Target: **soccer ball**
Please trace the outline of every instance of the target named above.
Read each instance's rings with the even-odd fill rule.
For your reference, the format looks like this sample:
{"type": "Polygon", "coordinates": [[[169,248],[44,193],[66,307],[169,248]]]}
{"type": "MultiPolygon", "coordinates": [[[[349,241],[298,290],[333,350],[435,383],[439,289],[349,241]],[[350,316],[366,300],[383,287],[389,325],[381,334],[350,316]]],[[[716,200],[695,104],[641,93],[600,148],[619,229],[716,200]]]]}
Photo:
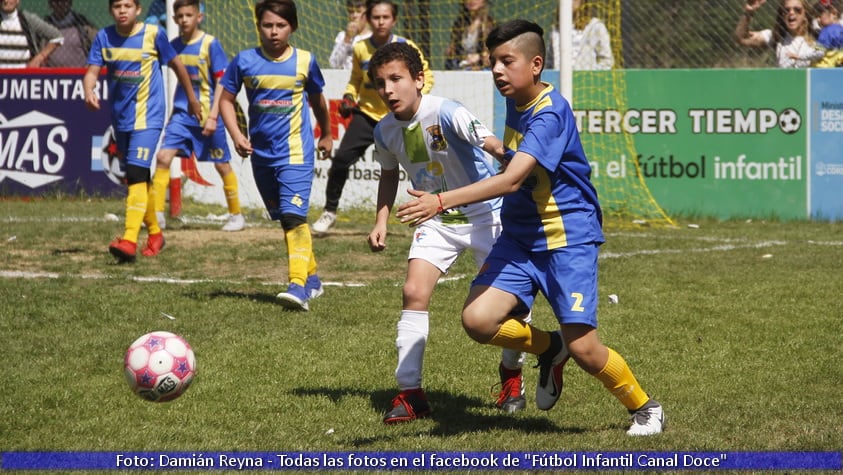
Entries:
{"type": "Polygon", "coordinates": [[[798,131],[801,125],[801,117],[798,111],[791,108],[783,110],[779,117],[779,124],[782,131],[787,134],[792,134],[798,131]]]}
{"type": "Polygon", "coordinates": [[[175,399],[185,392],[192,382],[196,369],[195,357],[190,345],[180,336],[166,331],[157,331],[143,335],[132,343],[126,353],[124,361],[124,371],[128,385],[135,393],[144,399],[155,402],[165,402],[175,399]]]}
{"type": "Polygon", "coordinates": [[[100,157],[102,168],[109,180],[116,184],[125,184],[126,174],[124,161],[119,155],[116,139],[112,127],[110,125],[103,135],[102,145],[100,157]]]}

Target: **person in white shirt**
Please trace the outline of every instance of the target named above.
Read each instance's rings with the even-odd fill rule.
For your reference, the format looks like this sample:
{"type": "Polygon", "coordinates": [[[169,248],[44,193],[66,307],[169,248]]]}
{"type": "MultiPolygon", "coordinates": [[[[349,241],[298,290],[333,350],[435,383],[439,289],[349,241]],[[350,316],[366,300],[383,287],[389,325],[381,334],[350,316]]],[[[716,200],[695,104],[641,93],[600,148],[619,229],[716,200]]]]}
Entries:
{"type": "Polygon", "coordinates": [[[776,23],[774,28],[755,31],[750,29],[750,23],[755,12],[765,4],[767,0],[746,0],[744,11],[739,20],[735,32],[738,43],[747,47],[775,47],[777,63],[780,68],[802,68],[809,67],[824,56],[824,52],[817,47],[816,37],[812,28],[812,9],[806,0],[782,0],[777,10],[776,23]]]}
{"type": "Polygon", "coordinates": [[[46,66],[47,60],[55,49],[63,43],[63,36],[59,30],[45,21],[37,15],[19,8],[20,0],[0,0],[0,68],[34,68],[46,66]]]}
{"type": "MultiPolygon", "coordinates": [[[[375,157],[381,165],[376,211],[376,222],[368,237],[370,248],[374,253],[386,249],[388,219],[396,198],[399,181],[399,166],[405,170],[414,189],[437,193],[472,183],[495,174],[494,162],[487,153],[503,160],[505,153],[503,143],[482,123],[463,106],[453,100],[421,93],[425,86],[425,73],[420,53],[407,42],[395,42],[383,46],[376,51],[369,62],[368,74],[378,94],[391,111],[374,127],[375,157]]],[[[407,276],[403,288],[403,304],[397,328],[398,361],[395,374],[400,391],[382,420],[386,424],[406,422],[430,415],[431,408],[422,386],[423,357],[429,330],[429,304],[434,289],[438,281],[464,251],[471,250],[479,269],[501,230],[500,214],[501,198],[495,198],[448,210],[439,209],[436,217],[416,228],[409,251],[407,276]]],[[[498,367],[501,385],[496,406],[507,413],[525,409],[525,400],[521,369],[525,356],[520,351],[505,349],[498,367]]]]}
{"type": "MultiPolygon", "coordinates": [[[[609,70],[613,68],[615,63],[611,42],[611,37],[604,21],[596,17],[591,4],[583,5],[581,0],[572,0],[573,16],[572,61],[574,70],[609,70]]],[[[559,27],[554,25],[551,34],[551,48],[549,49],[547,69],[559,69],[561,54],[561,41],[559,27]]]]}
{"type": "Polygon", "coordinates": [[[371,36],[371,31],[366,16],[366,5],[364,0],[348,0],[346,6],[348,17],[348,21],[346,29],[339,31],[335,39],[335,43],[329,59],[330,67],[336,69],[352,69],[352,60],[353,46],[356,42],[371,36]]]}

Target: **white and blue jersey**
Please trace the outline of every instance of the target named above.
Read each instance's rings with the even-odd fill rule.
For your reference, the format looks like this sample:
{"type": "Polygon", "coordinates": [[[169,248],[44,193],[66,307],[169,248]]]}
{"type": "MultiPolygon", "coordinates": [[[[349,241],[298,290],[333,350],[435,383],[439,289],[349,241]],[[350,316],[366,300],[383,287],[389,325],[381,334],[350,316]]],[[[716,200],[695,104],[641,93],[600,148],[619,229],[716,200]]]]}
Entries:
{"type": "MultiPolygon", "coordinates": [[[[495,174],[495,167],[491,158],[483,152],[481,148],[486,137],[494,134],[463,106],[453,100],[431,95],[423,95],[417,112],[410,121],[403,121],[390,114],[384,117],[375,128],[374,135],[376,150],[375,156],[384,170],[393,170],[400,164],[406,171],[414,188],[435,194],[471,184],[495,174]]],[[[485,221],[497,217],[501,206],[501,198],[466,205],[450,210],[437,217],[444,224],[476,224],[477,219],[485,221]]]]}

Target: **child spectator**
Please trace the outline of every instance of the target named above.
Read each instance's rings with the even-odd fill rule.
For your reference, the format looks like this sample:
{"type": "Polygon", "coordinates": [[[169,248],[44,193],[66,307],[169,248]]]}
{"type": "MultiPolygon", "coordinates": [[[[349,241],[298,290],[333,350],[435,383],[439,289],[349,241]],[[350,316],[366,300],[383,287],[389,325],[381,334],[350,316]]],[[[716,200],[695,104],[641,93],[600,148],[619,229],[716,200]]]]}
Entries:
{"type": "Polygon", "coordinates": [[[353,45],[357,42],[371,35],[371,31],[368,23],[366,19],[366,6],[364,0],[348,0],[346,4],[346,9],[348,17],[348,22],[346,28],[338,32],[332,52],[329,58],[329,63],[332,68],[337,69],[352,69],[352,59],[353,45]]]}
{"type": "MultiPolygon", "coordinates": [[[[340,114],[344,117],[351,117],[351,121],[334,156],[328,175],[324,211],[312,225],[313,232],[317,235],[325,235],[335,224],[340,200],[351,167],[374,141],[373,132],[376,123],[389,111],[375,91],[370,79],[366,75],[370,58],[379,47],[392,42],[406,42],[415,47],[413,41],[392,33],[398,14],[398,5],[392,0],[367,0],[366,17],[372,31],[371,37],[355,44],[353,48],[353,64],[340,109],[340,114]]],[[[422,55],[425,74],[425,86],[423,92],[427,93],[433,87],[433,75],[422,55]]]]}
{"type": "Polygon", "coordinates": [[[838,67],[843,66],[843,24],[840,23],[841,9],[839,0],[820,0],[815,7],[815,14],[821,28],[817,41],[824,50],[826,54],[816,64],[817,67],[838,67]]]}

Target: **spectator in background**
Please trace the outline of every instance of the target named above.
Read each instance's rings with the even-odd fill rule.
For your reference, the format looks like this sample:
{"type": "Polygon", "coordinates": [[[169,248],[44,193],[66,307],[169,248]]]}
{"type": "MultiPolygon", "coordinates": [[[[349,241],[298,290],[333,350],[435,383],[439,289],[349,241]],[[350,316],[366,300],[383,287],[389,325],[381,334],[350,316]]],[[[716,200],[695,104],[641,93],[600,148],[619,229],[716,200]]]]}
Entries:
{"type": "Polygon", "coordinates": [[[72,10],[73,0],[48,0],[52,13],[46,16],[45,20],[59,30],[64,38],[63,46],[50,56],[47,65],[53,67],[84,67],[92,41],[97,32],[97,27],[84,16],[72,10]]]}
{"type": "Polygon", "coordinates": [[[843,24],[840,23],[840,16],[841,8],[839,0],[820,0],[815,7],[815,15],[818,19],[821,29],[817,41],[824,50],[825,54],[816,64],[817,67],[838,67],[843,66],[843,24]]]}
{"type": "Polygon", "coordinates": [[[749,29],[752,18],[755,12],[766,3],[766,0],[746,0],[744,11],[739,20],[735,33],[738,43],[748,47],[775,47],[777,63],[780,68],[801,68],[808,67],[823,57],[824,53],[819,49],[811,27],[812,23],[812,10],[805,0],[782,0],[777,11],[775,28],[755,31],[749,29]]]}
{"type": "Polygon", "coordinates": [[[339,31],[335,39],[335,44],[329,59],[330,66],[335,69],[352,69],[352,55],[354,43],[371,35],[371,31],[366,18],[366,9],[365,0],[347,0],[346,7],[348,18],[348,22],[345,30],[339,31]]]}
{"type": "Polygon", "coordinates": [[[495,25],[487,0],[464,0],[461,5],[460,13],[452,26],[450,43],[446,52],[445,70],[481,70],[489,68],[488,50],[485,46],[485,38],[495,25]]]}
{"type": "MultiPolygon", "coordinates": [[[[614,66],[614,58],[611,45],[611,38],[604,21],[597,17],[596,6],[592,3],[583,4],[581,0],[573,0],[572,4],[573,14],[573,33],[572,44],[573,48],[572,61],[574,70],[611,70],[614,66]]],[[[548,51],[548,60],[547,69],[560,69],[561,43],[560,30],[555,22],[551,34],[551,47],[548,51]]]]}
{"type": "MultiPolygon", "coordinates": [[[[333,159],[327,177],[324,210],[320,216],[311,226],[312,232],[317,236],[323,236],[334,226],[341,196],[352,166],[374,142],[374,127],[389,111],[377,93],[371,79],[367,75],[369,60],[378,48],[392,42],[406,42],[419,49],[410,39],[392,33],[397,20],[398,7],[394,0],[366,0],[366,17],[372,31],[371,37],[353,44],[353,64],[339,111],[343,118],[352,117],[333,159]]],[[[433,86],[433,74],[422,54],[425,83],[423,93],[428,93],[433,86]]]]}
{"type": "Polygon", "coordinates": [[[46,66],[47,60],[56,48],[62,44],[63,40],[61,32],[35,14],[18,8],[21,0],[0,0],[0,68],[32,68],[46,66]]]}

